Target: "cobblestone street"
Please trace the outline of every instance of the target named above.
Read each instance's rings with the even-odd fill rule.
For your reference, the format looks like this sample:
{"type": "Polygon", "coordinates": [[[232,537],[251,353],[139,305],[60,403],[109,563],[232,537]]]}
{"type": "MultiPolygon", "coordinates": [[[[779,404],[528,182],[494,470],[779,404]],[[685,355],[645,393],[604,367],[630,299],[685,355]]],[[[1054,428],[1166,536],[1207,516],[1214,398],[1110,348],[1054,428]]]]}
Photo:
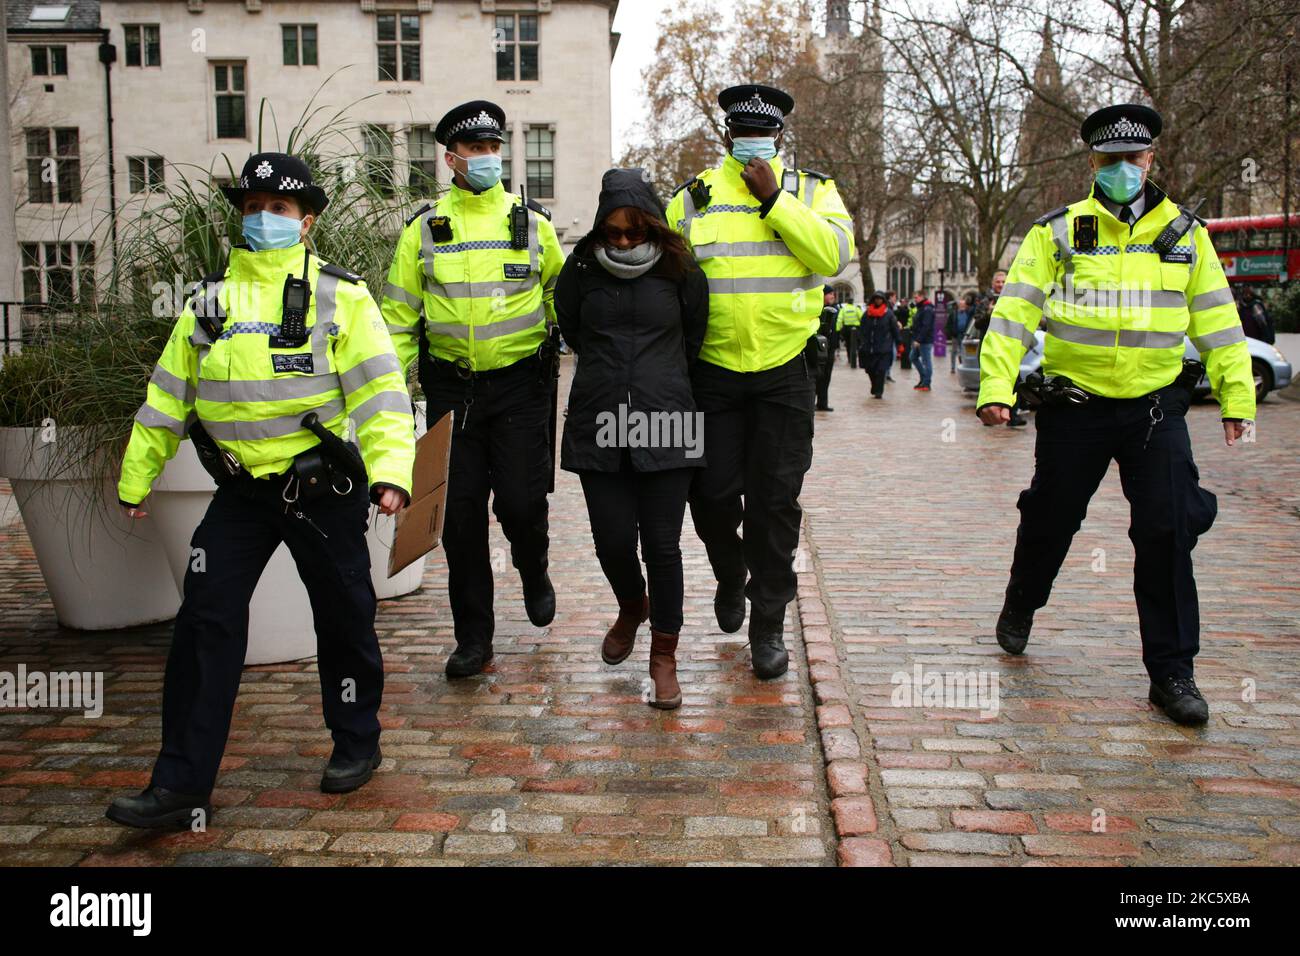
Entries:
{"type": "Polygon", "coordinates": [[[1225,449],[1214,403],[1195,406],[1188,417],[1203,483],[1219,496],[1219,521],[1196,550],[1203,630],[1197,677],[1213,709],[1206,729],[1179,728],[1149,709],[1133,604],[1126,506],[1113,470],[1096,499],[1022,659],[1002,654],[991,636],[1014,542],[1016,497],[1031,476],[1033,429],[982,429],[940,359],[932,394],[913,392],[913,373],[897,370],[884,402],[869,401],[866,376],[840,360],[831,387],[832,414],[818,414],[814,468],[805,486],[799,605],[788,613],[791,673],[768,685],[752,678],[744,634],[722,635],[712,617],[712,575],[688,518],[682,541],[687,565],[687,609],[679,660],[685,700],[680,711],[658,712],[641,703],[649,634],[618,669],[600,663],[598,644],[615,606],[596,562],[578,480],[561,471],[552,501],[552,572],[559,598],[555,625],[539,631],[528,624],[504,540],[493,523],[499,618],[495,668],[488,676],[449,685],[441,671],[453,641],[440,551],[433,554],[421,592],[381,604],[378,625],[387,668],[382,771],[358,793],[324,796],[316,786],[329,749],[312,662],[247,669],[207,833],[143,834],[103,820],[111,795],[145,786],[156,749],[169,624],[98,635],[58,629],[22,525],[0,495],[0,670],[104,670],[107,692],[104,716],[93,720],[61,711],[0,712],[0,864],[187,864],[753,863],[825,865],[1300,863],[1300,588],[1294,579],[1300,526],[1300,404],[1271,398],[1260,410],[1257,443],[1225,449]],[[896,706],[894,674],[976,672],[998,679],[997,711],[896,706]]]}

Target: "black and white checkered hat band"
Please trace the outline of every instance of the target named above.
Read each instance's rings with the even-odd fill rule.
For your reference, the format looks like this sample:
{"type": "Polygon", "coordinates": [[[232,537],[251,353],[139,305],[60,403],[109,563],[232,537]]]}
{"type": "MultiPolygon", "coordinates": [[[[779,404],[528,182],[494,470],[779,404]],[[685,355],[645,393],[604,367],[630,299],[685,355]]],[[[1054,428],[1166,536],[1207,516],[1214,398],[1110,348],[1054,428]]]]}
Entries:
{"type": "Polygon", "coordinates": [[[300,190],[306,188],[306,183],[291,177],[283,177],[280,182],[279,190],[300,190]]]}
{"type": "Polygon", "coordinates": [[[477,116],[464,119],[450,128],[446,134],[449,141],[456,135],[469,129],[488,128],[499,132],[501,127],[495,118],[485,111],[481,111],[477,116]]]}
{"type": "Polygon", "coordinates": [[[1126,118],[1122,118],[1117,121],[1094,131],[1090,139],[1090,145],[1096,145],[1114,141],[1148,141],[1152,139],[1150,129],[1145,125],[1126,118]]]}
{"type": "Polygon", "coordinates": [[[778,120],[784,120],[784,113],[774,105],[766,103],[757,95],[748,100],[736,102],[727,107],[728,116],[735,113],[757,114],[769,116],[778,120]]]}

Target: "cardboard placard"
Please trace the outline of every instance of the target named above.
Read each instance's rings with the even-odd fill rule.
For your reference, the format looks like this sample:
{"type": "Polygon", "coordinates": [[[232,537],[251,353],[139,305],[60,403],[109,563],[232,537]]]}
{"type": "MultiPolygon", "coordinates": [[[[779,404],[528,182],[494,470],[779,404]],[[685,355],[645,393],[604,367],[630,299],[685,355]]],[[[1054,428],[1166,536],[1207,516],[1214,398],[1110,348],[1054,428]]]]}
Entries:
{"type": "Polygon", "coordinates": [[[411,503],[397,514],[393,544],[389,555],[388,574],[390,578],[432,550],[439,544],[444,522],[452,428],[452,414],[448,412],[416,441],[416,454],[414,462],[411,503]]]}

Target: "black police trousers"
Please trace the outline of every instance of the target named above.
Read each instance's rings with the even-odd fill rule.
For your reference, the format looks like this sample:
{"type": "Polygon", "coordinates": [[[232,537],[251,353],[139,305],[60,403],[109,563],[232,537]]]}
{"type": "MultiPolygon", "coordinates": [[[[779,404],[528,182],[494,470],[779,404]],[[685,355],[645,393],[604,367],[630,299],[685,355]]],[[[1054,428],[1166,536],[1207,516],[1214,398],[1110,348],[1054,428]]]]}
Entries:
{"type": "Polygon", "coordinates": [[[1016,610],[1033,611],[1047,604],[1052,584],[1086,514],[1087,506],[1113,460],[1118,463],[1123,491],[1130,504],[1129,536],[1135,551],[1134,588],[1146,669],[1153,680],[1193,676],[1193,660],[1199,649],[1199,610],[1191,556],[1199,535],[1209,530],[1217,514],[1216,496],[1200,487],[1184,416],[1191,400],[1187,390],[1172,385],[1156,391],[1164,418],[1151,429],[1152,398],[1112,399],[1094,397],[1084,405],[1046,406],[1037,411],[1036,469],[1030,487],[1021,493],[1018,505],[1021,515],[1006,599],[1016,610]]]}
{"type": "Polygon", "coordinates": [[[432,425],[448,411],[453,413],[453,433],[442,545],[448,565],[448,589],[457,646],[480,647],[491,645],[495,629],[493,563],[489,546],[488,497],[492,494],[492,509],[511,547],[512,562],[523,580],[534,580],[547,571],[549,546],[548,489],[552,466],[549,438],[550,385],[542,382],[539,362],[530,358],[468,380],[460,378],[450,366],[425,364],[421,369],[421,384],[426,396],[428,421],[432,425]]]}
{"type": "Polygon", "coordinates": [[[319,529],[285,511],[281,495],[285,479],[246,479],[220,486],[192,538],[190,559],[165,674],[162,720],[162,748],[152,773],[152,785],[187,794],[208,794],[212,790],[226,744],[247,647],[249,603],[263,571],[281,542],[286,543],[308,592],[318,644],[318,665],[324,720],[333,737],[335,753],[346,759],[362,759],[374,753],[380,737],[379,711],[384,679],[382,656],[374,628],[376,603],[365,536],[369,514],[368,488],[355,487],[345,497],[329,492],[319,500],[297,506],[319,529]]]}
{"type": "Polygon", "coordinates": [[[841,333],[841,337],[846,347],[848,362],[850,368],[856,369],[858,366],[858,339],[859,327],[855,326],[845,326],[841,333]]]}
{"type": "Polygon", "coordinates": [[[692,373],[695,400],[704,417],[705,468],[697,469],[689,500],[694,527],[705,546],[716,580],[726,583],[740,582],[749,573],[746,594],[751,603],[750,632],[781,629],[787,604],[796,596],[796,578],[792,560],[798,545],[801,510],[798,497],[812,460],[814,382],[804,352],[779,367],[758,372],[738,373],[700,360],[692,373]]]}

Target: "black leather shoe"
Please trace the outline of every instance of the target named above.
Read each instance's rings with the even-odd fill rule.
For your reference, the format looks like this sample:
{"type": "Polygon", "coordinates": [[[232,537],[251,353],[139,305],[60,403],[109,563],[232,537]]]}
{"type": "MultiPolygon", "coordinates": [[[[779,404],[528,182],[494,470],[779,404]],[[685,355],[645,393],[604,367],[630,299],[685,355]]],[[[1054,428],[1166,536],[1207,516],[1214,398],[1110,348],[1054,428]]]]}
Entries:
{"type": "Polygon", "coordinates": [[[834,411],[833,407],[826,405],[818,405],[815,410],[817,411],[830,412],[834,411]]]}
{"type": "Polygon", "coordinates": [[[996,639],[1003,650],[1010,654],[1019,655],[1023,653],[1028,641],[1033,620],[1033,612],[1020,612],[1005,603],[996,625],[996,639]]]}
{"type": "Polygon", "coordinates": [[[1165,712],[1167,716],[1175,722],[1182,725],[1201,725],[1207,722],[1209,714],[1208,705],[1192,678],[1168,677],[1161,681],[1150,683],[1149,700],[1165,712]]]}
{"type": "Polygon", "coordinates": [[[715,615],[719,626],[724,633],[736,633],[744,623],[746,614],[745,582],[742,578],[738,583],[731,584],[719,582],[716,588],[714,602],[715,615]]]}
{"type": "Polygon", "coordinates": [[[191,827],[201,812],[204,823],[213,816],[208,796],[176,793],[160,787],[152,786],[135,796],[123,796],[115,798],[106,811],[107,818],[123,825],[141,828],[169,828],[186,829],[191,827]]]}
{"type": "Polygon", "coordinates": [[[493,650],[490,644],[485,646],[474,645],[470,646],[458,646],[448,659],[445,670],[446,676],[451,679],[466,678],[481,673],[493,657],[493,650]]]}
{"type": "Polygon", "coordinates": [[[750,634],[751,662],[754,673],[759,678],[765,680],[777,678],[785,674],[788,669],[789,656],[784,644],[782,631],[776,630],[750,634]]]}
{"type": "Polygon", "coordinates": [[[382,751],[378,746],[370,758],[342,759],[336,755],[332,756],[323,774],[320,785],[321,791],[325,793],[346,793],[356,790],[369,781],[382,761],[382,751]]]}
{"type": "Polygon", "coordinates": [[[553,621],[556,605],[555,592],[548,573],[543,572],[539,578],[523,582],[525,608],[530,621],[535,627],[545,627],[553,621]]]}

